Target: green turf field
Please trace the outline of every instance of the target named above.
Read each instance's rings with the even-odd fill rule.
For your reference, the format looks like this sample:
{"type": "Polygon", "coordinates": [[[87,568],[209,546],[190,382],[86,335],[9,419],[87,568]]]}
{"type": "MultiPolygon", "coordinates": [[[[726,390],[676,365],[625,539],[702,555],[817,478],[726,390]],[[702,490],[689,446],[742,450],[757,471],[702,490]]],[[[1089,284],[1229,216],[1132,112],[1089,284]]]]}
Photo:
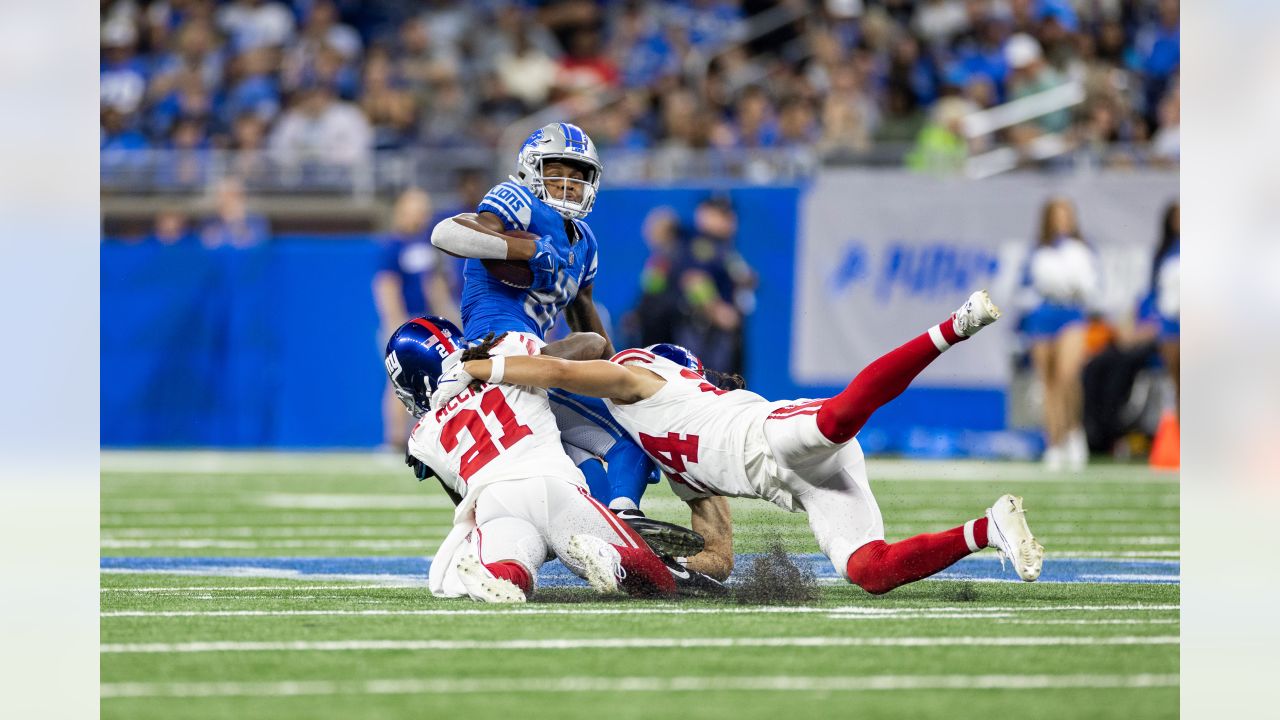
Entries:
{"type": "MultiPolygon", "coordinates": [[[[432,599],[417,579],[336,574],[302,579],[269,569],[223,576],[116,570],[102,572],[102,717],[107,718],[649,717],[979,717],[992,710],[1021,717],[1155,718],[1177,716],[1179,590],[1177,584],[930,581],[874,597],[849,585],[824,586],[819,600],[792,607],[592,600],[586,588],[546,588],[536,602],[512,609],[432,599]]],[[[104,565],[112,558],[403,558],[431,554],[448,529],[452,507],[437,486],[417,483],[394,456],[103,453],[101,520],[104,565]]],[[[1046,576],[1054,560],[1178,561],[1178,478],[1128,466],[1101,466],[1079,476],[1045,474],[1037,466],[996,463],[913,463],[872,459],[869,469],[891,539],[958,526],[1007,490],[1025,496],[1031,526],[1047,549],[1046,576]]],[[[804,520],[759,501],[734,502],[738,553],[758,552],[779,538],[793,554],[817,552],[804,520]]],[[[656,485],[645,498],[652,516],[687,520],[667,489],[656,485]]]]}

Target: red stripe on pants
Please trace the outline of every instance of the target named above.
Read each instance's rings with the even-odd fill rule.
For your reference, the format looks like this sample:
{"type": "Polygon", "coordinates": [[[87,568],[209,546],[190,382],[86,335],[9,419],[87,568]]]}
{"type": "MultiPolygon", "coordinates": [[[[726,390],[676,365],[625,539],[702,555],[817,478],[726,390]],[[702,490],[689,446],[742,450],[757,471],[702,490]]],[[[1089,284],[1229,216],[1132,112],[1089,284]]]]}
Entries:
{"type": "Polygon", "coordinates": [[[619,536],[624,541],[624,546],[637,547],[643,545],[648,546],[631,528],[621,521],[611,512],[591,496],[587,490],[579,487],[579,491],[596,510],[605,518],[606,522],[619,536]]]}

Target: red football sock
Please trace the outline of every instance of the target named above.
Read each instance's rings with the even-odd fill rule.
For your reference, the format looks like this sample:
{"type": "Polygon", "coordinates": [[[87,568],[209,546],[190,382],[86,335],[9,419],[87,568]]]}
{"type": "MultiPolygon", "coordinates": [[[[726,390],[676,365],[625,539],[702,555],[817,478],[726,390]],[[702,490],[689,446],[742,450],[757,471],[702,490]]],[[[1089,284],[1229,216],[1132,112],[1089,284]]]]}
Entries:
{"type": "Polygon", "coordinates": [[[663,562],[649,548],[641,539],[641,546],[636,548],[614,545],[621,557],[621,565],[627,575],[620,583],[621,588],[630,595],[649,596],[656,594],[666,595],[675,593],[676,587],[675,580],[663,562]]]}
{"type": "Polygon", "coordinates": [[[532,587],[532,580],[528,571],[520,564],[514,561],[501,561],[483,565],[495,577],[507,580],[519,587],[528,596],[532,587]]]}
{"type": "Polygon", "coordinates": [[[958,335],[953,328],[952,319],[947,320],[874,361],[861,371],[841,393],[823,402],[816,416],[818,428],[827,439],[836,443],[846,442],[857,434],[874,411],[891,401],[903,392],[920,372],[950,346],[967,338],[958,335]]]}
{"type": "Polygon", "coordinates": [[[969,522],[962,526],[938,533],[917,535],[892,544],[881,541],[874,541],[860,548],[849,558],[846,570],[850,581],[873,594],[881,594],[900,586],[933,575],[972,553],[987,546],[987,519],[983,517],[969,522]]]}

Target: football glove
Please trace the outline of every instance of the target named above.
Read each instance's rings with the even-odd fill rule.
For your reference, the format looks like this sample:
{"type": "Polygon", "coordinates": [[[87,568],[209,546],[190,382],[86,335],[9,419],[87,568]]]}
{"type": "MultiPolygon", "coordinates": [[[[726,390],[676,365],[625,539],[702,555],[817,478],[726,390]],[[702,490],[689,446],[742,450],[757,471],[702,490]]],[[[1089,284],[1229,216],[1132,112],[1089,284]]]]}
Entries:
{"type": "Polygon", "coordinates": [[[437,380],[436,388],[431,397],[431,408],[436,409],[443,407],[447,402],[459,394],[475,380],[464,368],[461,358],[462,353],[458,352],[446,359],[442,372],[437,380]]]}
{"type": "Polygon", "coordinates": [[[405,459],[405,464],[412,469],[416,478],[420,481],[435,476],[435,472],[431,468],[408,452],[406,452],[405,459]]]}
{"type": "Polygon", "coordinates": [[[550,235],[546,235],[536,241],[535,254],[528,262],[533,275],[531,289],[543,291],[553,290],[557,285],[558,276],[566,267],[567,263],[559,254],[554,246],[550,235]]]}

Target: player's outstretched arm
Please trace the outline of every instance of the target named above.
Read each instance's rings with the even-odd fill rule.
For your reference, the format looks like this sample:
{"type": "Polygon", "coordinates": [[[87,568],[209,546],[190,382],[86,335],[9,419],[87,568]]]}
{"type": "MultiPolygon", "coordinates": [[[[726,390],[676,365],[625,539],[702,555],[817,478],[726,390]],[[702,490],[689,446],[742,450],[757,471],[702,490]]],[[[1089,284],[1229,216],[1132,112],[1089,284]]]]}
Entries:
{"type": "Polygon", "coordinates": [[[650,397],[665,385],[665,380],[648,370],[627,367],[603,360],[581,361],[570,361],[544,356],[510,357],[463,362],[463,370],[470,376],[487,382],[544,388],[557,388],[591,397],[606,398],[622,404],[634,402],[650,397]]]}
{"type": "Polygon", "coordinates": [[[732,572],[734,564],[733,543],[733,531],[729,506],[727,498],[717,496],[691,499],[688,503],[691,511],[691,529],[703,536],[705,540],[704,550],[686,561],[686,568],[703,573],[721,581],[726,580],[732,572]]]}
{"type": "Polygon", "coordinates": [[[432,245],[455,257],[482,259],[515,260],[528,261],[537,253],[537,241],[531,238],[511,237],[503,234],[504,227],[500,219],[490,212],[478,213],[463,213],[443,220],[434,227],[431,236],[432,245]]]}

